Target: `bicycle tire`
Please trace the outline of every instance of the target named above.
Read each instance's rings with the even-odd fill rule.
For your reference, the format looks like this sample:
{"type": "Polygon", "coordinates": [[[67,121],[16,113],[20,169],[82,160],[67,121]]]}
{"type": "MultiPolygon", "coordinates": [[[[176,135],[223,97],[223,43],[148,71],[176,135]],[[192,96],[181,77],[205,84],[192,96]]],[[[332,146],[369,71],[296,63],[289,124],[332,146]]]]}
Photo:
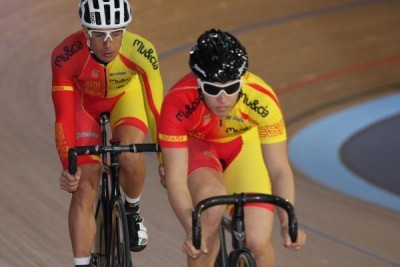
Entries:
{"type": "Polygon", "coordinates": [[[244,248],[232,252],[229,257],[230,258],[229,261],[230,262],[229,266],[232,267],[256,267],[256,265],[254,257],[250,250],[246,248],[244,248]]]}
{"type": "Polygon", "coordinates": [[[99,267],[106,267],[106,243],[105,238],[106,232],[105,234],[104,215],[103,206],[101,205],[101,201],[100,197],[97,201],[95,208],[96,233],[92,256],[91,258],[91,262],[94,266],[99,267]]]}
{"type": "Polygon", "coordinates": [[[122,199],[117,199],[112,203],[111,218],[111,227],[110,246],[108,258],[107,262],[107,266],[114,267],[131,267],[131,259],[129,241],[129,237],[127,221],[126,213],[124,205],[122,199]]]}

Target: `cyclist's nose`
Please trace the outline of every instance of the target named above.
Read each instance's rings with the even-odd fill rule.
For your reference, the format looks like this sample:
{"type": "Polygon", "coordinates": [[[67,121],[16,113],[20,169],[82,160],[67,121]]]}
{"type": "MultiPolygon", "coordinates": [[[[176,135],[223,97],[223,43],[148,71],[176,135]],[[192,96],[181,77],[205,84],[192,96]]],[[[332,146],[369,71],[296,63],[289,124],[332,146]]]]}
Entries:
{"type": "Polygon", "coordinates": [[[223,103],[227,102],[228,98],[229,98],[227,94],[226,95],[225,91],[222,91],[218,97],[217,95],[217,101],[221,103],[223,103]]]}
{"type": "Polygon", "coordinates": [[[111,47],[113,42],[110,36],[108,39],[107,37],[105,41],[104,42],[104,46],[107,47],[111,47]]]}

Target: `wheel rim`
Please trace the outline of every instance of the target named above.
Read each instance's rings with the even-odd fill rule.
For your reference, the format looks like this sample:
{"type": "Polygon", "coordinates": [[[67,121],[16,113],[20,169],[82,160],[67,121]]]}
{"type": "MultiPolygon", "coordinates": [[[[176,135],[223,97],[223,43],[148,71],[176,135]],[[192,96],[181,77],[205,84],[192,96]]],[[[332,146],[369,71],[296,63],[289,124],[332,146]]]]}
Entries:
{"type": "Polygon", "coordinates": [[[125,263],[125,258],[124,241],[123,236],[121,233],[122,225],[121,216],[118,210],[118,213],[115,213],[115,217],[113,217],[113,232],[112,249],[113,247],[112,256],[112,266],[115,267],[121,267],[126,266],[125,263]]]}
{"type": "Polygon", "coordinates": [[[111,228],[110,247],[108,265],[114,267],[130,267],[131,265],[130,253],[129,242],[129,237],[127,223],[126,215],[123,202],[120,198],[114,202],[113,207],[111,214],[111,228]]]}

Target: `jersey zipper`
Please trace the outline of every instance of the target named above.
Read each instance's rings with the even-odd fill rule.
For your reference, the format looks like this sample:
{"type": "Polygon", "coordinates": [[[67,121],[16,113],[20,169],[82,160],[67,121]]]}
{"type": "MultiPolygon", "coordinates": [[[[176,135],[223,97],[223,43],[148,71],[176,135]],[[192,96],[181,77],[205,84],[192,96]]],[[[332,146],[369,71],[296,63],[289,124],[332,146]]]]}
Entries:
{"type": "Polygon", "coordinates": [[[105,87],[104,97],[107,98],[108,88],[107,90],[108,86],[107,79],[107,74],[106,67],[105,65],[103,69],[104,71],[105,87]]]}

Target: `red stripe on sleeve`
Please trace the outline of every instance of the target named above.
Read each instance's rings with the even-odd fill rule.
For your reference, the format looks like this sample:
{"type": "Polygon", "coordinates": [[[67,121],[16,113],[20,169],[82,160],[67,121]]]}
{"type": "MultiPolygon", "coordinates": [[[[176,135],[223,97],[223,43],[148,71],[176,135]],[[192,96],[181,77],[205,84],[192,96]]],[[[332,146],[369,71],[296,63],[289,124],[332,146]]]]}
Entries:
{"type": "Polygon", "coordinates": [[[280,104],[275,94],[272,92],[263,87],[258,84],[254,83],[249,83],[247,84],[256,90],[268,96],[275,102],[279,109],[281,109],[280,104]]]}

